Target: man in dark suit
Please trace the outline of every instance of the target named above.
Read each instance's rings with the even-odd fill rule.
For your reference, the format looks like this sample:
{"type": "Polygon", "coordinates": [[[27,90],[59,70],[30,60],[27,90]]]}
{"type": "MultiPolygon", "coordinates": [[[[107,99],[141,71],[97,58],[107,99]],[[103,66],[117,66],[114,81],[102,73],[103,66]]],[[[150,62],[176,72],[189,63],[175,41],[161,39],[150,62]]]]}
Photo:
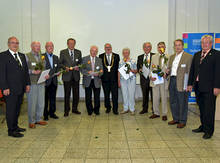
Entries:
{"type": "Polygon", "coordinates": [[[25,55],[19,52],[18,53],[19,46],[19,42],[17,38],[15,37],[10,37],[8,40],[8,48],[10,49],[0,54],[0,87],[3,91],[3,93],[6,103],[6,117],[8,129],[8,136],[17,137],[22,137],[25,136],[19,132],[23,132],[27,129],[21,128],[18,125],[18,120],[20,109],[22,102],[24,93],[30,91],[30,80],[25,55]]]}
{"type": "MultiPolygon", "coordinates": [[[[148,109],[149,95],[149,91],[151,94],[151,99],[152,107],[153,105],[153,98],[152,87],[150,87],[150,80],[149,76],[144,76],[142,73],[143,68],[143,64],[145,60],[148,62],[148,69],[150,68],[151,64],[152,56],[156,53],[151,53],[152,47],[151,43],[149,42],[147,42],[143,44],[143,48],[144,54],[138,56],[137,68],[139,73],[140,73],[140,81],[143,97],[142,112],[141,110],[140,114],[148,113],[148,109]]],[[[153,111],[153,107],[152,108],[152,113],[153,111]]]]}
{"type": "Polygon", "coordinates": [[[82,55],[80,50],[75,49],[75,46],[76,42],[73,38],[69,38],[67,41],[67,44],[68,48],[61,51],[60,54],[60,61],[61,67],[67,71],[66,73],[63,73],[62,80],[63,78],[64,86],[64,92],[65,106],[64,117],[66,117],[69,115],[70,107],[70,102],[71,88],[72,90],[72,98],[73,96],[72,105],[72,113],[79,114],[81,114],[82,113],[78,111],[79,95],[79,88],[80,74],[78,65],[81,64],[82,59],[82,55]]]}
{"type": "Polygon", "coordinates": [[[103,66],[103,70],[104,72],[101,78],[104,92],[104,96],[105,100],[104,102],[106,110],[106,113],[110,113],[112,107],[110,101],[110,93],[112,94],[113,112],[116,115],[118,115],[118,83],[117,85],[118,77],[118,70],[120,58],[118,54],[112,52],[112,48],[111,44],[107,43],[106,43],[104,47],[105,49],[105,53],[99,55],[99,59],[100,57],[102,60],[103,66]]]}
{"type": "Polygon", "coordinates": [[[201,126],[198,128],[191,131],[196,132],[194,133],[204,132],[203,139],[207,139],[211,138],[214,132],[215,113],[216,97],[220,92],[220,52],[216,50],[212,49],[213,40],[212,36],[208,35],[204,35],[201,40],[201,42],[202,50],[196,53],[193,57],[193,59],[191,67],[189,77],[188,86],[187,90],[191,92],[193,87],[194,87],[196,95],[197,102],[199,106],[200,112],[200,116],[201,126]]]}
{"type": "Polygon", "coordinates": [[[55,114],[56,110],[56,95],[58,82],[57,77],[59,69],[59,60],[57,56],[53,54],[54,48],[54,46],[52,42],[47,42],[45,46],[46,52],[47,53],[43,54],[45,57],[46,65],[46,69],[50,69],[49,75],[50,77],[47,81],[46,79],[45,88],[45,101],[44,116],[44,120],[48,120],[48,116],[50,116],[50,118],[58,119],[58,116],[55,114]],[[49,104],[49,112],[48,109],[48,102],[49,104]]]}
{"type": "Polygon", "coordinates": [[[98,115],[101,113],[99,112],[100,108],[100,99],[101,81],[101,77],[103,73],[103,66],[102,61],[101,59],[97,57],[98,49],[98,47],[96,46],[91,46],[90,51],[90,55],[87,56],[83,58],[82,62],[85,67],[86,68],[81,69],[81,71],[83,75],[83,84],[85,87],[85,96],[86,104],[88,115],[92,115],[93,111],[96,115],[98,115]],[[94,106],[93,108],[92,101],[92,90],[94,94],[94,106]]]}

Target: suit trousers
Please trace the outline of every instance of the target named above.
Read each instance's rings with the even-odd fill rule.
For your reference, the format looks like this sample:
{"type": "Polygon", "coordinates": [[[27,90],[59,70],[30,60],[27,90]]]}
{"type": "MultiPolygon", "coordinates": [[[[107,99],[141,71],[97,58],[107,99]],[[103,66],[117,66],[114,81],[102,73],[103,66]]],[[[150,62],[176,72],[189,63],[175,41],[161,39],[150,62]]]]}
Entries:
{"type": "Polygon", "coordinates": [[[87,111],[90,116],[94,111],[95,114],[99,114],[100,104],[100,92],[101,88],[96,88],[94,83],[94,79],[92,79],[90,84],[89,87],[85,87],[85,96],[87,111]],[[93,108],[92,99],[92,91],[94,94],[94,106],[93,108]]]}
{"type": "Polygon", "coordinates": [[[200,92],[198,88],[198,81],[195,85],[195,87],[196,99],[199,106],[200,114],[200,118],[201,124],[200,128],[206,133],[213,135],[214,131],[215,116],[216,104],[216,97],[213,93],[213,89],[212,89],[208,92],[200,92]]]}
{"type": "Polygon", "coordinates": [[[76,111],[79,109],[77,109],[79,101],[79,81],[75,81],[73,78],[71,81],[64,81],[64,111],[65,113],[69,113],[70,109],[70,104],[71,88],[72,90],[72,111],[76,111]]]}
{"type": "Polygon", "coordinates": [[[29,123],[35,123],[41,121],[41,119],[43,115],[45,100],[45,85],[43,84],[33,84],[35,85],[31,85],[29,94],[28,92],[27,94],[28,110],[28,115],[29,123]]]}
{"type": "Polygon", "coordinates": [[[143,102],[142,107],[144,111],[148,111],[149,101],[149,92],[151,96],[152,110],[153,112],[153,94],[152,87],[150,87],[150,80],[149,78],[147,79],[141,79],[141,86],[143,98],[143,102]]]}
{"type": "Polygon", "coordinates": [[[56,97],[57,87],[52,81],[51,84],[47,86],[45,86],[45,102],[44,113],[44,117],[48,117],[49,115],[52,116],[55,114],[56,110],[56,97]],[[49,109],[48,111],[48,107],[49,105],[49,109]]]}
{"type": "Polygon", "coordinates": [[[19,115],[22,102],[23,98],[23,94],[19,95],[15,95],[11,94],[8,96],[4,96],[6,104],[6,119],[8,128],[8,132],[11,133],[15,131],[18,127],[18,119],[19,115]]]}
{"type": "Polygon", "coordinates": [[[167,115],[167,98],[168,90],[166,89],[166,85],[164,82],[163,84],[159,84],[154,86],[153,89],[153,104],[154,114],[159,115],[160,115],[160,101],[161,99],[162,109],[162,115],[165,116],[167,115]]]}
{"type": "Polygon", "coordinates": [[[186,124],[187,120],[188,108],[188,92],[182,91],[184,92],[181,92],[177,90],[177,86],[176,77],[172,76],[171,75],[169,89],[170,100],[170,104],[173,120],[180,123],[186,124]]]}
{"type": "Polygon", "coordinates": [[[102,82],[103,89],[104,93],[104,102],[105,108],[110,110],[112,107],[110,101],[110,92],[112,96],[113,110],[113,112],[118,112],[118,83],[116,82],[106,81],[108,82],[102,82]]]}

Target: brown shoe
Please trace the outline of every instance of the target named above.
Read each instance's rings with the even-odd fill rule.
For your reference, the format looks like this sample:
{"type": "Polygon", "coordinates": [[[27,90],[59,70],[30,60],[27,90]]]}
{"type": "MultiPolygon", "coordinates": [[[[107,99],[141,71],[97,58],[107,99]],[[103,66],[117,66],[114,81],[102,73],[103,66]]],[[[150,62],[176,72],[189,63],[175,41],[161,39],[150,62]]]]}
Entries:
{"type": "Polygon", "coordinates": [[[167,121],[167,116],[162,116],[162,120],[165,121],[167,121]]]}
{"type": "Polygon", "coordinates": [[[40,122],[36,122],[36,124],[41,125],[47,125],[47,122],[43,121],[38,121],[40,122]]]}
{"type": "Polygon", "coordinates": [[[179,123],[177,126],[177,128],[183,128],[187,125],[183,123],[179,123]]]}
{"type": "Polygon", "coordinates": [[[173,120],[169,122],[168,121],[168,125],[174,125],[179,123],[173,120]]]}
{"type": "Polygon", "coordinates": [[[30,125],[29,123],[29,128],[33,128],[32,129],[36,128],[36,125],[32,123],[30,125]]]}
{"type": "Polygon", "coordinates": [[[154,114],[149,117],[151,119],[159,118],[161,116],[154,114]]]}

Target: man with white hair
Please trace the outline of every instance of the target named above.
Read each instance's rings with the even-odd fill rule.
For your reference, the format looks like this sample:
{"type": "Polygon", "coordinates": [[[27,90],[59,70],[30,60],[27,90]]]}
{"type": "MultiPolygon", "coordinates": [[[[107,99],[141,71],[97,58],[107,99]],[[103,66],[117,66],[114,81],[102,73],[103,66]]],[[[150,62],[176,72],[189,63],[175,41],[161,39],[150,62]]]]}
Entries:
{"type": "Polygon", "coordinates": [[[213,40],[212,36],[208,35],[204,35],[201,40],[201,44],[202,50],[198,52],[194,55],[190,71],[189,77],[188,86],[187,90],[191,92],[193,87],[194,87],[196,95],[197,102],[199,106],[200,112],[200,118],[201,124],[199,128],[192,130],[193,132],[197,133],[204,132],[203,139],[207,139],[211,138],[214,132],[215,110],[216,101],[216,97],[220,92],[220,52],[214,49],[212,49],[213,41],[213,40]]]}
{"type": "Polygon", "coordinates": [[[81,71],[83,75],[83,84],[85,87],[85,94],[86,106],[88,114],[88,115],[92,115],[93,111],[96,115],[99,115],[100,114],[99,109],[100,111],[100,99],[101,81],[101,77],[103,74],[103,66],[102,61],[98,56],[97,58],[98,48],[97,46],[91,46],[90,51],[90,55],[87,56],[82,59],[82,64],[85,65],[85,68],[81,69],[81,71]],[[93,107],[92,100],[92,90],[94,94],[94,105],[93,107]]]}
{"type": "MultiPolygon", "coordinates": [[[[27,94],[28,110],[29,128],[34,128],[36,127],[35,124],[44,125],[48,124],[44,121],[42,121],[43,112],[44,110],[45,90],[45,83],[42,83],[38,84],[38,80],[43,70],[45,70],[45,55],[44,57],[41,53],[41,47],[40,42],[35,41],[31,43],[31,52],[27,53],[26,56],[27,61],[28,65],[30,78],[31,82],[31,88],[29,93],[27,94]]],[[[47,79],[49,78],[49,75],[48,75],[44,77],[47,79]]]]}

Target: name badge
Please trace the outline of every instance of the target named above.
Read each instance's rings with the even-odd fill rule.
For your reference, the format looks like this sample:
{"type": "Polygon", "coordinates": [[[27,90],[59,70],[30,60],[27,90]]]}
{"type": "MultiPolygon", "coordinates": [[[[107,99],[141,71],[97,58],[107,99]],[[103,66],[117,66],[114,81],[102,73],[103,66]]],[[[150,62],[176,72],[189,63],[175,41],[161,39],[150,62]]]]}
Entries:
{"type": "Polygon", "coordinates": [[[57,67],[57,64],[54,64],[54,67],[57,67]]]}
{"type": "Polygon", "coordinates": [[[181,64],[181,67],[184,68],[186,67],[186,64],[181,64]]]}
{"type": "Polygon", "coordinates": [[[76,59],[74,60],[77,62],[80,60],[76,59]]]}
{"type": "Polygon", "coordinates": [[[32,66],[36,66],[36,63],[34,62],[31,63],[32,66]]]}
{"type": "Polygon", "coordinates": [[[108,72],[111,72],[111,66],[107,66],[108,72]]]}

